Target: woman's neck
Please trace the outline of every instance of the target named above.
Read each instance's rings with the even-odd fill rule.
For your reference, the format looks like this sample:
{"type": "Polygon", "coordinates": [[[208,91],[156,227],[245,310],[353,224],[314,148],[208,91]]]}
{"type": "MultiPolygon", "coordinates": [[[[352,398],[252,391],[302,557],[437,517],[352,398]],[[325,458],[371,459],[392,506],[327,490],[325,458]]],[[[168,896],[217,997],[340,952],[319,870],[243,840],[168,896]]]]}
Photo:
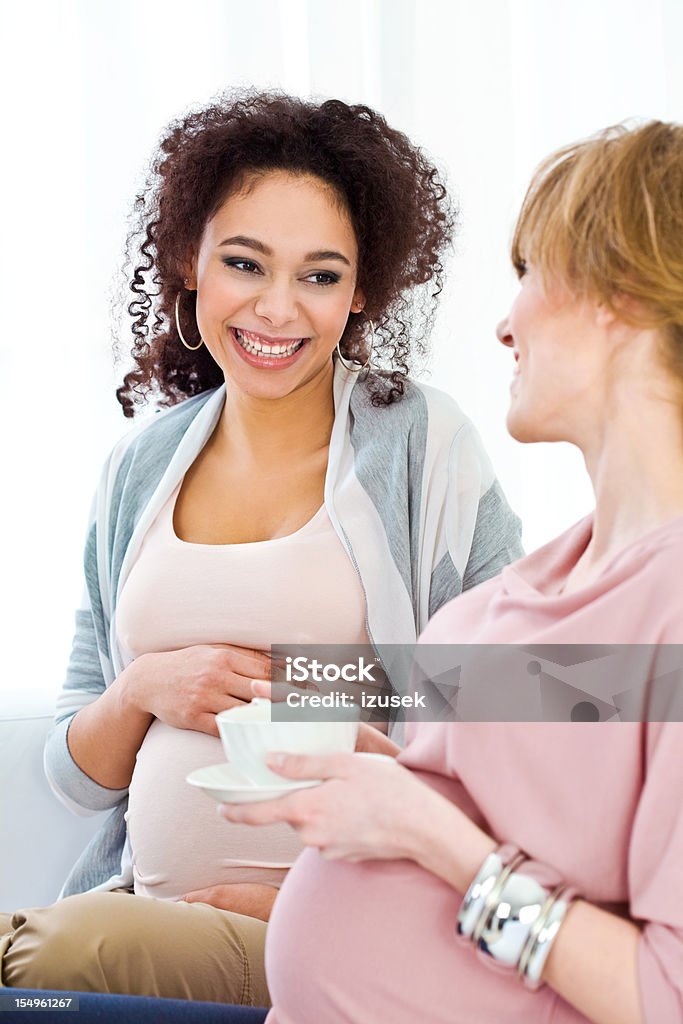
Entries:
{"type": "Polygon", "coordinates": [[[328,446],[334,421],[333,372],[330,363],[330,371],[306,383],[295,391],[280,398],[261,398],[244,393],[226,383],[226,400],[213,441],[226,456],[243,460],[257,460],[262,463],[289,461],[308,455],[328,446]]]}
{"type": "Polygon", "coordinates": [[[640,402],[619,414],[607,416],[600,437],[593,445],[584,447],[584,456],[595,494],[595,510],[592,534],[589,544],[568,578],[564,590],[577,589],[599,575],[608,562],[627,546],[683,514],[683,417],[680,407],[666,402],[640,402]]]}

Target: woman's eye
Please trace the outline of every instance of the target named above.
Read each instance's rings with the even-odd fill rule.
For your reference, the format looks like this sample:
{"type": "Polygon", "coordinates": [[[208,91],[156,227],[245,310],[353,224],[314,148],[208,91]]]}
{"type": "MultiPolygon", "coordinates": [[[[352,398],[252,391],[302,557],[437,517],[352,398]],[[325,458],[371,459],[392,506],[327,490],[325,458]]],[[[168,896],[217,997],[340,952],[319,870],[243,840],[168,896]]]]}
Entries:
{"type": "Polygon", "coordinates": [[[522,259],[518,259],[514,264],[514,268],[516,272],[519,279],[520,279],[526,275],[528,269],[526,261],[522,259]]]}
{"type": "Polygon", "coordinates": [[[257,264],[250,260],[246,259],[233,257],[224,259],[223,261],[225,265],[236,269],[241,272],[250,274],[259,272],[259,268],[257,264]]]}
{"type": "Polygon", "coordinates": [[[330,272],[317,272],[308,276],[306,280],[310,281],[315,284],[325,286],[335,284],[339,281],[339,276],[330,272]]]}

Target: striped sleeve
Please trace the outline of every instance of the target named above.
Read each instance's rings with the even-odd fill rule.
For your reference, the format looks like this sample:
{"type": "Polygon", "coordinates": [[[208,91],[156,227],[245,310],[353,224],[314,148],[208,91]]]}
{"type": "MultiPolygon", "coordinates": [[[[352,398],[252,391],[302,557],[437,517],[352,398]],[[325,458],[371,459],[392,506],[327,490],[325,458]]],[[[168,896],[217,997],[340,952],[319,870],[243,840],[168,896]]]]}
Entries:
{"type": "Polygon", "coordinates": [[[445,549],[433,569],[430,589],[429,618],[433,616],[438,609],[461,593],[498,574],[504,567],[524,554],[521,541],[521,521],[509,505],[478,434],[468,420],[460,429],[453,441],[449,458],[446,512],[444,521],[445,549]]]}

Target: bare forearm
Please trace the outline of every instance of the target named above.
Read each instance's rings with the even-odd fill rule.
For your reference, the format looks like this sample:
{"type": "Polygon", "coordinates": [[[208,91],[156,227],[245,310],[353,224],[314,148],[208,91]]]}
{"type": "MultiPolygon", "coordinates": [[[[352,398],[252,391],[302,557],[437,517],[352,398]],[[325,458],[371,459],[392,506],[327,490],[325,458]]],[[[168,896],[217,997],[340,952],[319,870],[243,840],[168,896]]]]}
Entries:
{"type": "Polygon", "coordinates": [[[78,712],[71,723],[68,734],[68,743],[71,756],[84,773],[100,785],[112,789],[123,789],[129,785],[135,764],[135,758],[154,716],[143,710],[131,698],[133,677],[139,670],[133,662],[98,699],[78,712]]]}
{"type": "Polygon", "coordinates": [[[487,856],[499,845],[465,816],[459,808],[433,792],[434,807],[425,823],[424,831],[415,837],[415,847],[412,856],[421,866],[446,882],[459,892],[464,894],[487,856]],[[457,846],[454,845],[454,836],[458,836],[457,846]]]}
{"type": "Polygon", "coordinates": [[[544,981],[595,1024],[643,1024],[637,969],[637,954],[640,931],[635,924],[586,902],[578,901],[570,909],[551,950],[543,977],[544,981]]]}

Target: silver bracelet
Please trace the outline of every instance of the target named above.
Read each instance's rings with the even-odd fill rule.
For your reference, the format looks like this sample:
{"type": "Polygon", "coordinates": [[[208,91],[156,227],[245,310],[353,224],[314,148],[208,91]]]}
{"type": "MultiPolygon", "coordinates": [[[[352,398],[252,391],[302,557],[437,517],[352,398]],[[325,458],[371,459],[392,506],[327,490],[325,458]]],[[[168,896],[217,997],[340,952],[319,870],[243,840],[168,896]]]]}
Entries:
{"type": "Polygon", "coordinates": [[[483,913],[488,898],[505,871],[505,878],[509,873],[506,869],[509,864],[512,871],[512,864],[516,866],[524,859],[515,846],[502,846],[488,855],[467,890],[460,909],[456,925],[456,933],[466,939],[471,939],[483,913]]]}
{"type": "Polygon", "coordinates": [[[535,990],[542,986],[541,978],[546,961],[561,925],[576,893],[565,886],[558,886],[548,898],[547,902],[531,930],[528,941],[520,957],[517,967],[518,973],[528,988],[535,990]]]}
{"type": "Polygon", "coordinates": [[[548,891],[532,877],[515,872],[508,877],[496,905],[489,914],[479,937],[478,948],[483,955],[510,968],[517,967],[521,956],[527,945],[529,934],[548,898],[548,891]]]}
{"type": "Polygon", "coordinates": [[[485,896],[482,909],[472,934],[472,941],[475,946],[479,945],[482,936],[491,918],[497,911],[500,905],[502,893],[507,882],[517,867],[521,866],[527,859],[524,854],[519,853],[503,868],[485,896]]]}
{"type": "Polygon", "coordinates": [[[510,970],[515,969],[527,987],[534,990],[541,986],[541,978],[548,955],[576,891],[561,883],[550,890],[529,875],[516,870],[529,859],[513,847],[507,845],[488,855],[466,893],[458,917],[456,932],[470,941],[489,962],[510,970]]]}

